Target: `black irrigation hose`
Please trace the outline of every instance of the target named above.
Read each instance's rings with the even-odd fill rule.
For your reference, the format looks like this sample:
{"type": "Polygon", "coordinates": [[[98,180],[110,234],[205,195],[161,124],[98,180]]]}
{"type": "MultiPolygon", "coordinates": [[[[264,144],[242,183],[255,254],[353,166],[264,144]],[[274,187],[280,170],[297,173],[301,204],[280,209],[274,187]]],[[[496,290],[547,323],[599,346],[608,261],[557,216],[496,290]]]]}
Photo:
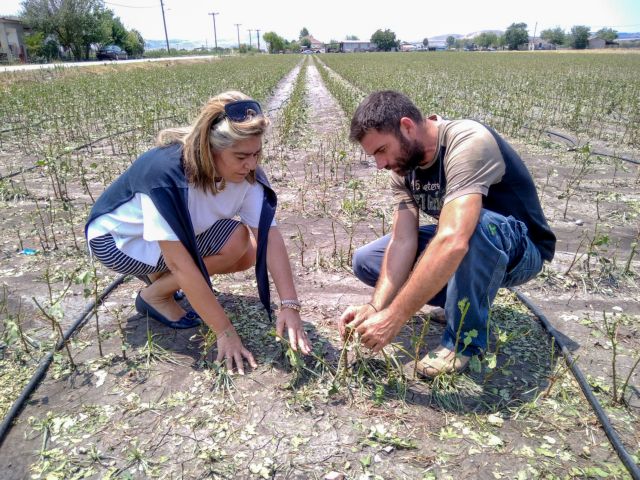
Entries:
{"type": "MultiPolygon", "coordinates": [[[[576,141],[572,138],[568,136],[552,130],[546,130],[546,129],[541,132],[557,137],[558,137],[572,144],[572,146],[568,147],[568,151],[573,151],[579,148],[576,141]]],[[[593,155],[600,156],[617,159],[631,163],[636,165],[640,165],[640,161],[630,158],[611,154],[595,150],[591,150],[590,154],[593,155]]],[[[524,128],[531,130],[537,130],[536,128],[523,125],[523,129],[524,128]]]]}
{"type": "MultiPolygon", "coordinates": [[[[589,385],[586,379],[576,364],[575,360],[568,349],[559,333],[537,306],[530,301],[527,297],[516,289],[511,288],[517,297],[541,322],[547,331],[561,348],[566,363],[569,367],[594,411],[614,449],[634,480],[640,480],[640,469],[627,451],[589,385]]],[[[0,448],[12,425],[13,421],[21,411],[25,403],[44,377],[53,359],[54,352],[49,352],[41,361],[36,371],[28,384],[23,390],[20,396],[14,403],[0,426],[0,448]]],[[[96,301],[92,301],[85,308],[79,317],[58,342],[54,351],[60,350],[69,339],[88,319],[96,307],[96,301]]],[[[128,275],[121,275],[102,291],[98,298],[97,302],[101,303],[112,291],[125,281],[128,275]]]]}
{"type": "MultiPolygon", "coordinates": [[[[70,152],[78,151],[91,146],[101,141],[141,129],[142,127],[139,126],[115,132],[105,136],[100,137],[82,145],[77,146],[70,150],[70,152]]],[[[37,163],[29,167],[20,169],[19,171],[13,172],[4,176],[0,176],[0,181],[14,177],[33,170],[43,165],[37,163]]],[[[159,121],[172,119],[176,119],[176,115],[154,119],[154,121],[159,121]]],[[[57,160],[69,151],[59,155],[55,159],[57,160]]]]}
{"type": "MultiPolygon", "coordinates": [[[[131,132],[137,129],[137,126],[129,129],[117,132],[101,137],[79,146],[73,148],[70,152],[78,151],[82,149],[90,146],[101,141],[120,135],[131,132]]],[[[33,170],[43,165],[37,163],[29,167],[20,169],[19,171],[13,172],[4,176],[0,177],[0,181],[14,177],[33,170]]],[[[64,153],[55,157],[55,160],[59,159],[64,153]]]]}
{"type": "Polygon", "coordinates": [[[604,410],[595,396],[589,385],[559,333],[551,324],[538,307],[534,304],[523,294],[516,289],[512,288],[510,290],[515,293],[517,297],[541,322],[546,330],[554,339],[556,344],[560,346],[567,365],[570,369],[591,406],[618,456],[629,472],[633,480],[640,480],[640,468],[635,463],[633,459],[627,451],[611,423],[604,410]]]}
{"type": "MultiPolygon", "coordinates": [[[[640,166],[640,161],[630,158],[611,154],[602,152],[593,149],[589,154],[617,159],[640,166]]],[[[572,147],[567,148],[570,152],[577,148],[577,142],[573,138],[555,131],[544,129],[542,132],[562,139],[572,144],[572,147]]],[[[364,92],[347,80],[341,77],[346,82],[361,93],[362,97],[365,96],[364,92]]],[[[525,124],[521,127],[529,130],[540,131],[538,128],[532,127],[525,124]]],[[[338,73],[319,60],[318,61],[323,65],[326,70],[330,70],[335,73],[338,73]]],[[[496,117],[504,118],[508,120],[513,120],[512,118],[501,115],[492,115],[496,117]]]]}
{"type": "MultiPolygon", "coordinates": [[[[46,354],[40,362],[36,371],[29,382],[25,387],[19,397],[14,403],[8,412],[0,425],[0,448],[12,425],[14,420],[19,414],[27,401],[43,379],[53,359],[54,353],[60,350],[76,331],[84,325],[96,307],[96,302],[95,300],[87,304],[87,305],[81,314],[68,330],[64,333],[63,338],[58,341],[54,350],[46,354]]],[[[102,291],[97,299],[97,303],[102,303],[105,298],[116,288],[125,281],[128,275],[121,275],[102,291]]]]}

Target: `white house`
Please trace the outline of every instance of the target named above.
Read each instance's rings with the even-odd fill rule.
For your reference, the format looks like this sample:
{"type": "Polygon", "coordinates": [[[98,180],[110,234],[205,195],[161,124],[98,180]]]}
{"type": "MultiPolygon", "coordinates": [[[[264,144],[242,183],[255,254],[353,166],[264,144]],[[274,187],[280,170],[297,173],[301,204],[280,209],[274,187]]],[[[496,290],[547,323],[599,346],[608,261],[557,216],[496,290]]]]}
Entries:
{"type": "Polygon", "coordinates": [[[376,51],[378,47],[376,43],[367,41],[351,40],[345,40],[340,43],[340,52],[359,52],[376,51]]]}
{"type": "Polygon", "coordinates": [[[0,61],[8,61],[12,62],[18,60],[26,63],[27,57],[26,47],[24,44],[24,27],[22,22],[18,19],[14,17],[0,17],[0,61]]]}
{"type": "Polygon", "coordinates": [[[310,49],[316,51],[320,51],[324,50],[325,46],[324,42],[318,40],[311,35],[307,37],[310,42],[310,49]]]}

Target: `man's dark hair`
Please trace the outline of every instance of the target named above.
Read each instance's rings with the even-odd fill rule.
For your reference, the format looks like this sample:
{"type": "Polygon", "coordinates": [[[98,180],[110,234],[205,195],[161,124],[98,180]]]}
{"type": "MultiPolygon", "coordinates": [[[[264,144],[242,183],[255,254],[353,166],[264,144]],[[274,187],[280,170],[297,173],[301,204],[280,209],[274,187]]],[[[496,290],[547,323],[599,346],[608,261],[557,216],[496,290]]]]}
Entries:
{"type": "Polygon", "coordinates": [[[375,130],[386,133],[393,133],[398,137],[400,134],[400,121],[402,117],[407,117],[419,124],[423,122],[423,116],[419,110],[407,96],[395,91],[388,90],[371,93],[365,100],[363,100],[357,108],[351,120],[350,135],[350,140],[360,142],[369,130],[375,130]]]}

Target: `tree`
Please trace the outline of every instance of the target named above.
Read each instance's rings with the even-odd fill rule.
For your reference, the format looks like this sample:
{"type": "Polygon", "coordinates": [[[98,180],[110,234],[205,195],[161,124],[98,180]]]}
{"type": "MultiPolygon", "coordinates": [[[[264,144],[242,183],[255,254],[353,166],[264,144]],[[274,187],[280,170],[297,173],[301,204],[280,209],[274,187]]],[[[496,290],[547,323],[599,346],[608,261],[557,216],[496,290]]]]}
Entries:
{"type": "Polygon", "coordinates": [[[506,30],[504,35],[506,44],[510,50],[517,50],[520,45],[528,43],[529,39],[526,23],[512,23],[506,30]]]}
{"type": "Polygon", "coordinates": [[[356,35],[346,35],[345,39],[347,40],[354,41],[358,41],[359,39],[360,38],[356,35]]]}
{"type": "Polygon", "coordinates": [[[268,32],[263,35],[264,40],[268,45],[268,49],[269,53],[278,53],[285,50],[285,46],[286,40],[274,32],[268,32]]]}
{"type": "Polygon", "coordinates": [[[303,27],[300,32],[299,37],[299,39],[302,39],[309,36],[310,34],[307,28],[305,27],[303,27]]]}
{"type": "Polygon", "coordinates": [[[388,29],[384,30],[378,29],[372,36],[370,40],[371,42],[376,44],[379,50],[386,51],[390,51],[398,47],[398,42],[396,39],[396,34],[388,29]]]}
{"type": "Polygon", "coordinates": [[[302,44],[297,41],[294,40],[290,41],[286,41],[285,39],[285,50],[287,50],[293,52],[297,52],[301,51],[301,45],[302,44]]]}
{"type": "Polygon", "coordinates": [[[617,31],[610,28],[602,28],[595,33],[596,37],[603,39],[606,41],[611,42],[615,41],[618,37],[618,33],[617,31]]]}
{"type": "Polygon", "coordinates": [[[42,32],[34,32],[30,34],[25,35],[24,40],[26,46],[29,59],[36,59],[44,57],[44,51],[45,37],[42,32]]]}
{"type": "Polygon", "coordinates": [[[81,60],[83,56],[88,59],[91,44],[99,42],[103,37],[103,33],[101,20],[104,9],[103,0],[24,0],[22,4],[23,11],[20,16],[32,30],[42,32],[45,36],[54,35],[57,39],[60,45],[66,49],[70,49],[75,60],[81,60]]]}
{"type": "Polygon", "coordinates": [[[556,28],[543,30],[541,33],[541,38],[546,41],[552,44],[556,45],[560,45],[564,44],[566,39],[566,35],[564,31],[559,27],[554,27],[556,28]]]}
{"type": "Polygon", "coordinates": [[[576,25],[571,28],[571,32],[569,36],[569,44],[572,48],[579,49],[585,49],[588,45],[588,41],[590,34],[590,27],[582,25],[576,25]]]}
{"type": "Polygon", "coordinates": [[[133,29],[128,31],[126,37],[123,47],[127,53],[131,57],[141,57],[144,52],[144,40],[142,36],[138,30],[133,29]]]}
{"type": "Polygon", "coordinates": [[[429,43],[429,39],[425,37],[422,42],[424,48],[428,49],[429,43]]]}
{"type": "Polygon", "coordinates": [[[105,45],[110,44],[114,44],[124,48],[127,38],[127,31],[120,18],[115,16],[113,11],[107,9],[100,13],[102,33],[102,37],[96,42],[105,45]]]}
{"type": "Polygon", "coordinates": [[[310,37],[305,37],[301,39],[300,40],[300,45],[306,47],[306,48],[310,48],[311,46],[311,42],[309,38],[310,37]]]}
{"type": "Polygon", "coordinates": [[[448,48],[453,48],[456,42],[456,38],[453,36],[451,35],[447,37],[446,42],[448,48]]]}
{"type": "Polygon", "coordinates": [[[498,37],[495,33],[491,32],[482,32],[480,35],[476,36],[473,40],[474,43],[483,48],[494,47],[498,45],[498,37]]]}

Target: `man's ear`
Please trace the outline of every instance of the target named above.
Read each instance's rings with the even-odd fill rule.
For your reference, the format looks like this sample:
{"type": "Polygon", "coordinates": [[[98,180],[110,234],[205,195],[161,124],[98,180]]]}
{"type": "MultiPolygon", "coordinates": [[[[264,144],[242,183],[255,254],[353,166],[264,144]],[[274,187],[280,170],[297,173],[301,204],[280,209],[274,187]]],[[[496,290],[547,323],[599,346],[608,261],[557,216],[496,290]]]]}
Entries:
{"type": "Polygon", "coordinates": [[[415,132],[417,126],[413,120],[407,117],[402,117],[400,121],[400,132],[405,135],[409,139],[414,138],[415,132]]]}

